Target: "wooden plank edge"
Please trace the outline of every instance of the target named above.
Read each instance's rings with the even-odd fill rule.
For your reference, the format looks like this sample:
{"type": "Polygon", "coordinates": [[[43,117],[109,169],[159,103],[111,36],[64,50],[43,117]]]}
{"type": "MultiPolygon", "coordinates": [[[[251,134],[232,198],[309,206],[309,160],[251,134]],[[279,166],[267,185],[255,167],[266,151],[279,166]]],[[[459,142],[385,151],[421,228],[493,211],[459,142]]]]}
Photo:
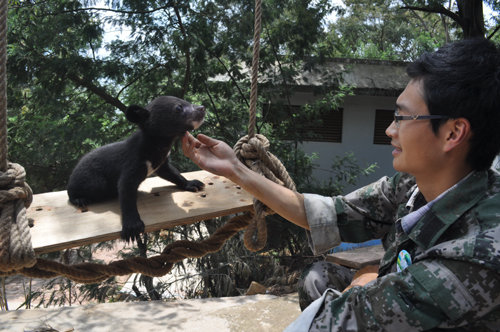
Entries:
{"type": "MultiPolygon", "coordinates": [[[[81,246],[113,240],[121,239],[120,232],[113,232],[111,233],[103,234],[99,236],[89,237],[84,239],[65,242],[60,242],[55,245],[41,246],[34,248],[35,254],[39,255],[42,254],[81,246]]],[[[175,225],[172,225],[172,221],[168,221],[149,225],[146,225],[145,230],[146,233],[174,227],[184,225],[195,223],[203,220],[207,220],[212,218],[230,215],[248,211],[252,211],[253,207],[241,207],[223,211],[223,216],[220,211],[205,214],[202,218],[197,218],[189,217],[175,220],[175,225]]]]}

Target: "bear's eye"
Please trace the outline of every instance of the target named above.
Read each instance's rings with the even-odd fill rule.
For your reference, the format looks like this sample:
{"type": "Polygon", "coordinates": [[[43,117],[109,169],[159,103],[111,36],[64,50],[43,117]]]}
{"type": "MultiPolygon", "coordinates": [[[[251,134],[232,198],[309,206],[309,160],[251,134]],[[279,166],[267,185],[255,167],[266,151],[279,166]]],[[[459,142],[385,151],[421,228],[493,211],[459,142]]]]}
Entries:
{"type": "Polygon", "coordinates": [[[180,106],[178,106],[174,109],[178,112],[181,112],[182,111],[182,107],[180,106]]]}

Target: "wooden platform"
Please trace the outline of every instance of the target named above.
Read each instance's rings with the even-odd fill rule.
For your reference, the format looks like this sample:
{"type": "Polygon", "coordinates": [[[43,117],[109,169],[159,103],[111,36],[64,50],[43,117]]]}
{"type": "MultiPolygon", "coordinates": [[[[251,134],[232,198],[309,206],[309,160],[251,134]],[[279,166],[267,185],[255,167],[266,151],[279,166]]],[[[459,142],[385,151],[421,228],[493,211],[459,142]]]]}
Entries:
{"type": "MultiPolygon", "coordinates": [[[[139,188],[138,203],[138,208],[147,232],[174,227],[212,218],[252,210],[252,196],[235,184],[225,178],[216,176],[205,171],[182,173],[189,180],[197,179],[205,183],[205,190],[196,193],[183,191],[171,183],[158,177],[146,179],[139,188]]],[[[27,212],[29,218],[33,219],[35,226],[31,228],[32,243],[37,254],[55,251],[78,246],[120,238],[121,224],[121,218],[118,200],[92,205],[87,208],[77,208],[69,202],[66,191],[35,195],[33,202],[27,212]]]]}
{"type": "Polygon", "coordinates": [[[330,254],[327,255],[326,260],[337,264],[353,268],[360,269],[368,265],[379,265],[382,258],[385,252],[381,244],[373,246],[358,248],[341,252],[330,254]]]}

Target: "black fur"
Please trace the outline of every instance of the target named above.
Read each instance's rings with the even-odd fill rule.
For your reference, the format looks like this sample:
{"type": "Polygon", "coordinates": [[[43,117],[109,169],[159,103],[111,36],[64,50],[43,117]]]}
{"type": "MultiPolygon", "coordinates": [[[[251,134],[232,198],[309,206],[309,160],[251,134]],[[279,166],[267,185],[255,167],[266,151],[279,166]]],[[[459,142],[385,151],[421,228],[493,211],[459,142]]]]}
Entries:
{"type": "Polygon", "coordinates": [[[152,169],[159,176],[175,184],[182,189],[195,192],[203,188],[204,184],[198,180],[188,181],[168,162],[168,156],[175,139],[187,131],[195,129],[200,126],[204,119],[206,109],[202,106],[193,105],[181,99],[164,95],[154,100],[144,108],[137,106],[130,106],[126,111],[126,116],[128,120],[138,125],[139,129],[124,141],[103,146],[89,153],[82,158],[71,174],[67,188],[70,202],[79,207],[86,206],[93,202],[103,201],[112,198],[119,197],[122,216],[122,228],[121,237],[128,241],[137,239],[139,234],[144,232],[144,226],[137,209],[137,191],[139,186],[146,178],[152,169]]]}

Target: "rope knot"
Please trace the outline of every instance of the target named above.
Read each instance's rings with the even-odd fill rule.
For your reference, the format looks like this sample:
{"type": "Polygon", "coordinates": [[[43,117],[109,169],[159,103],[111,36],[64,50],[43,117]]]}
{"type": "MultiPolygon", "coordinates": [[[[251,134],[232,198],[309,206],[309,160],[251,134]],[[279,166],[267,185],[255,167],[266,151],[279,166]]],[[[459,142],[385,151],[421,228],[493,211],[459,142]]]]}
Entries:
{"type": "Polygon", "coordinates": [[[33,198],[33,194],[31,189],[27,183],[25,183],[25,178],[26,174],[24,168],[18,164],[10,163],[9,162],[6,172],[0,172],[0,208],[4,206],[8,202],[20,199],[22,199],[24,203],[25,208],[29,207],[31,203],[33,198]]]}
{"type": "Polygon", "coordinates": [[[36,262],[35,256],[31,241],[31,237],[26,212],[26,208],[30,206],[33,196],[31,188],[25,182],[25,172],[24,168],[17,164],[9,163],[5,172],[0,172],[0,271],[6,271],[17,270],[26,267],[32,267],[36,262]]]}
{"type": "MultiPolygon", "coordinates": [[[[252,170],[257,173],[264,176],[274,182],[284,186],[292,190],[296,190],[295,184],[288,174],[280,160],[268,151],[270,146],[269,140],[263,135],[257,134],[253,137],[248,135],[241,138],[236,144],[233,149],[239,160],[252,170]]],[[[244,237],[245,245],[249,250],[254,251],[260,250],[265,246],[267,239],[267,228],[265,216],[269,214],[274,214],[274,212],[261,202],[254,198],[254,216],[246,230],[244,237]]]]}
{"type": "Polygon", "coordinates": [[[249,135],[242,137],[237,143],[233,149],[235,152],[238,158],[250,168],[251,168],[252,164],[255,164],[259,162],[263,162],[269,164],[268,152],[270,145],[269,141],[264,135],[257,134],[253,137],[249,137],[249,135]]]}

